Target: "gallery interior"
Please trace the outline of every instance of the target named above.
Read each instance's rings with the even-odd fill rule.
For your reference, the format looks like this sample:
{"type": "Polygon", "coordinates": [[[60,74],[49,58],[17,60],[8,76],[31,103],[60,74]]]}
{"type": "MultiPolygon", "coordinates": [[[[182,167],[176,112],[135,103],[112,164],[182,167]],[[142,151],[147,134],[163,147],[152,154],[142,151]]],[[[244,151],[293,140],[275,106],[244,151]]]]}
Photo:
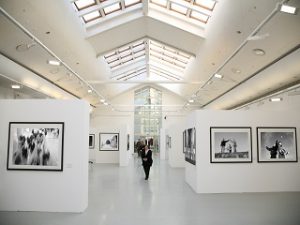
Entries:
{"type": "Polygon", "coordinates": [[[300,225],[300,164],[299,160],[300,124],[300,0],[70,0],[0,0],[0,225],[83,225],[155,224],[252,225],[300,225]],[[150,147],[153,159],[149,179],[145,180],[143,161],[140,150],[146,145],[150,147]]]}

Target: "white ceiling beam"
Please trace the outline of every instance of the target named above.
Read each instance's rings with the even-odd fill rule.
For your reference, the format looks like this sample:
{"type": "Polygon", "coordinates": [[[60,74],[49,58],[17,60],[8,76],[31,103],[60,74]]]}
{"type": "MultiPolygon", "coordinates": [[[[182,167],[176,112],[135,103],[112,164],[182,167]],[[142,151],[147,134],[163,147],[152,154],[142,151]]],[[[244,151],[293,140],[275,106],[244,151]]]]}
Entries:
{"type": "Polygon", "coordinates": [[[103,81],[95,80],[89,80],[91,81],[87,81],[91,84],[170,84],[168,83],[175,84],[189,84],[200,85],[204,83],[204,81],[186,81],[182,80],[178,81],[170,80],[164,80],[160,81],[154,80],[153,81],[149,80],[129,80],[125,81],[111,80],[101,80],[103,81]]]}

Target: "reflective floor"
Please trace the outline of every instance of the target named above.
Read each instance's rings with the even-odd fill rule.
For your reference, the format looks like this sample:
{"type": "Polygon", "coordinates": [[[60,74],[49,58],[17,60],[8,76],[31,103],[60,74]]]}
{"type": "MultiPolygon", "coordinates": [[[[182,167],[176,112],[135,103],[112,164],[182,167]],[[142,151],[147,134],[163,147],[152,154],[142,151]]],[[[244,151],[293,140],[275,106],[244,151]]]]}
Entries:
{"type": "Polygon", "coordinates": [[[156,159],[150,173],[149,181],[145,181],[142,167],[139,160],[133,158],[129,167],[121,168],[116,165],[96,164],[90,165],[89,196],[89,206],[84,213],[51,213],[29,212],[0,212],[0,225],[101,225],[199,225],[300,225],[300,192],[294,193],[263,193],[241,194],[197,194],[184,182],[184,169],[174,169],[169,167],[166,162],[160,162],[156,159]]]}

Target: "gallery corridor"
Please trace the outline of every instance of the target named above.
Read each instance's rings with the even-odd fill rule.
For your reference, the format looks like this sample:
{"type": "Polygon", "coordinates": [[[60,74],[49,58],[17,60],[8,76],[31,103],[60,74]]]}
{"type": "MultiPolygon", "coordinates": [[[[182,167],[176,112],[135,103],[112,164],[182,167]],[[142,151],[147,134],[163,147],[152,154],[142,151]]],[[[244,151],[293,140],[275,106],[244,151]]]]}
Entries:
{"type": "MultiPolygon", "coordinates": [[[[150,177],[148,181],[145,181],[142,167],[139,160],[132,159],[130,166],[122,168],[114,164],[96,164],[90,165],[89,186],[89,205],[85,212],[77,214],[71,213],[13,212],[0,212],[0,225],[197,225],[294,225],[300,225],[300,193],[260,193],[238,194],[197,194],[188,186],[184,180],[184,169],[178,169],[170,168],[166,161],[155,160],[153,167],[150,172],[150,177]]],[[[77,187],[70,187],[70,190],[77,187]]]]}

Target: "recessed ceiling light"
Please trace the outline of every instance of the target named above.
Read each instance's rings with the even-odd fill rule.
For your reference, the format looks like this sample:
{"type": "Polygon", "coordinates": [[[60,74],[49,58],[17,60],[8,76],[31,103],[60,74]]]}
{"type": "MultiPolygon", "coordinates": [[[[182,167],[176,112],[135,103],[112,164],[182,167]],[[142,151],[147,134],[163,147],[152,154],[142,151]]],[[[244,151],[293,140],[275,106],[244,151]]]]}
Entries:
{"type": "Polygon", "coordinates": [[[108,103],[106,102],[102,103],[105,105],[108,105],[108,103]]]}
{"type": "Polygon", "coordinates": [[[88,93],[91,93],[93,91],[90,89],[88,89],[88,93]]]}
{"type": "Polygon", "coordinates": [[[194,102],[194,99],[189,99],[189,102],[192,103],[194,102]]]}
{"type": "Polygon", "coordinates": [[[241,70],[240,70],[236,68],[232,68],[231,71],[234,73],[241,73],[241,70]]]}
{"type": "Polygon", "coordinates": [[[291,14],[296,14],[296,7],[288,5],[282,4],[280,10],[282,12],[283,12],[291,14]]]}
{"type": "Polygon", "coordinates": [[[105,99],[101,99],[100,102],[103,103],[105,102],[105,99]]]}
{"type": "Polygon", "coordinates": [[[223,78],[223,75],[217,74],[216,74],[213,76],[219,79],[223,78]]]}
{"type": "Polygon", "coordinates": [[[47,62],[49,65],[60,66],[61,64],[61,62],[60,61],[52,60],[47,60],[47,62]]]}
{"type": "Polygon", "coordinates": [[[278,102],[284,100],[282,98],[278,97],[269,99],[271,102],[278,102]]]}
{"type": "Polygon", "coordinates": [[[10,86],[12,87],[10,88],[15,89],[20,89],[22,87],[19,85],[15,84],[10,86]]]}
{"type": "Polygon", "coordinates": [[[261,49],[253,49],[254,54],[260,56],[261,56],[265,55],[265,51],[261,49]]]}

